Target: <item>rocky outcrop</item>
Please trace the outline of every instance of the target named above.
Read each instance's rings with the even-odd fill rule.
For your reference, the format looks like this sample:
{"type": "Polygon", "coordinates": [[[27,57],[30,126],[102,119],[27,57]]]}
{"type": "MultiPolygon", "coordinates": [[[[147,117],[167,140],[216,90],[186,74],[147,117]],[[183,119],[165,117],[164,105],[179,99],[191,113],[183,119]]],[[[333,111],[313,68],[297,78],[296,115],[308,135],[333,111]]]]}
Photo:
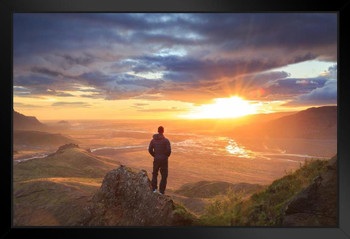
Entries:
{"type": "Polygon", "coordinates": [[[146,171],[142,170],[137,173],[132,171],[129,167],[122,166],[107,173],[98,192],[93,197],[90,206],[86,208],[86,214],[80,224],[90,226],[161,226],[190,225],[194,222],[195,218],[192,214],[188,213],[183,207],[176,205],[170,197],[165,195],[156,194],[152,192],[150,181],[146,171]]]}
{"type": "Polygon", "coordinates": [[[328,163],[326,171],[318,177],[314,179],[314,183],[305,189],[293,198],[287,206],[282,221],[282,225],[287,226],[336,226],[337,224],[338,195],[337,168],[337,158],[333,157],[328,163]]]}
{"type": "Polygon", "coordinates": [[[69,144],[65,144],[61,146],[60,146],[56,152],[57,153],[61,153],[65,151],[67,149],[75,148],[79,148],[79,145],[72,143],[67,143],[69,144]]]}

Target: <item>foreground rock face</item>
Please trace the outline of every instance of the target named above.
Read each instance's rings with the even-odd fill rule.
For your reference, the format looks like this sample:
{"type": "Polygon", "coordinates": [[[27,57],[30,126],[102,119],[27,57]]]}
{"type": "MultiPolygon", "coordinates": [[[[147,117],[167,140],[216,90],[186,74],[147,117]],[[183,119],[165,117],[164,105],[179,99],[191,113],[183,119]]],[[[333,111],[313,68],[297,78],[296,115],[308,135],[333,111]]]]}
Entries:
{"type": "Polygon", "coordinates": [[[195,218],[182,207],[174,204],[171,198],[165,195],[155,194],[152,191],[150,182],[146,171],[142,170],[137,173],[124,166],[122,166],[111,171],[105,176],[100,190],[96,193],[92,199],[91,205],[86,210],[86,215],[82,221],[81,225],[94,226],[164,226],[187,225],[191,225],[195,218]]]}
{"type": "Polygon", "coordinates": [[[336,226],[337,224],[338,197],[337,166],[337,158],[335,157],[329,161],[326,171],[319,177],[315,178],[315,182],[308,187],[291,200],[286,209],[283,219],[282,225],[287,226],[336,226]]]}

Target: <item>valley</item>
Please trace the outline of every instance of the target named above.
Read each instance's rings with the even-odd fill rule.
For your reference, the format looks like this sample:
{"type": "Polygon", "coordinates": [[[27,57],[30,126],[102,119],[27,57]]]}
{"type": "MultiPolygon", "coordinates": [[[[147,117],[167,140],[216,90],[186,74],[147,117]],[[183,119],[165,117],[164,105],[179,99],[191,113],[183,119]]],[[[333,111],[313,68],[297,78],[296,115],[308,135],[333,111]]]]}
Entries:
{"type": "MultiPolygon", "coordinates": [[[[216,124],[212,121],[207,124],[207,129],[200,125],[175,121],[70,121],[65,121],[62,129],[62,122],[50,121],[43,121],[46,131],[24,130],[14,129],[14,151],[13,158],[14,166],[13,179],[14,185],[15,225],[74,225],[84,213],[84,205],[87,206],[92,197],[100,187],[106,173],[124,164],[137,171],[145,169],[150,179],[152,171],[152,158],[146,149],[158,123],[166,126],[165,136],[170,140],[172,147],[172,154],[169,159],[169,173],[166,193],[177,203],[183,206],[194,215],[199,216],[205,213],[209,205],[219,198],[224,197],[228,191],[242,185],[236,193],[244,192],[244,198],[262,190],[276,179],[296,170],[308,160],[327,160],[336,154],[336,140],[332,132],[329,137],[320,139],[287,137],[281,138],[260,137],[256,138],[238,134],[228,135],[222,131],[229,126],[227,121],[216,124]],[[60,214],[61,210],[65,211],[65,217],[60,214]],[[217,132],[211,132],[217,127],[217,132]]],[[[232,130],[242,127],[231,126],[232,130]]]]}

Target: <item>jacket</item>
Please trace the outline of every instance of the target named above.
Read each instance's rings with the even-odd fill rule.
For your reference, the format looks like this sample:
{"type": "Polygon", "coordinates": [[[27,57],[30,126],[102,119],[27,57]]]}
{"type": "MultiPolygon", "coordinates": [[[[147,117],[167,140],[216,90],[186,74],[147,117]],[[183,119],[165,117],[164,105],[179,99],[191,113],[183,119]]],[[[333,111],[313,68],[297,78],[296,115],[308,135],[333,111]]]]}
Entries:
{"type": "Polygon", "coordinates": [[[170,142],[167,138],[165,138],[163,134],[154,134],[152,139],[149,145],[148,152],[153,156],[155,160],[167,160],[171,153],[171,149],[170,142]]]}

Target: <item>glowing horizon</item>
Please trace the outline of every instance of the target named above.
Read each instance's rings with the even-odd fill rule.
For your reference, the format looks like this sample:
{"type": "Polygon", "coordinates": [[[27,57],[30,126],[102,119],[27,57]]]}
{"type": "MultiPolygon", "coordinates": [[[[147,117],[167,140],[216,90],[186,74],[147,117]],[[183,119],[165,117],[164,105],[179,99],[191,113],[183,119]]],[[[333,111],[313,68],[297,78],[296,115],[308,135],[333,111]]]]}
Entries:
{"type": "Polygon", "coordinates": [[[244,100],[240,97],[236,96],[233,96],[229,98],[218,98],[214,99],[215,103],[198,106],[193,109],[189,114],[185,115],[181,115],[180,117],[191,119],[216,119],[231,118],[235,118],[252,114],[256,114],[257,110],[256,108],[257,104],[253,104],[248,101],[244,100]]]}

